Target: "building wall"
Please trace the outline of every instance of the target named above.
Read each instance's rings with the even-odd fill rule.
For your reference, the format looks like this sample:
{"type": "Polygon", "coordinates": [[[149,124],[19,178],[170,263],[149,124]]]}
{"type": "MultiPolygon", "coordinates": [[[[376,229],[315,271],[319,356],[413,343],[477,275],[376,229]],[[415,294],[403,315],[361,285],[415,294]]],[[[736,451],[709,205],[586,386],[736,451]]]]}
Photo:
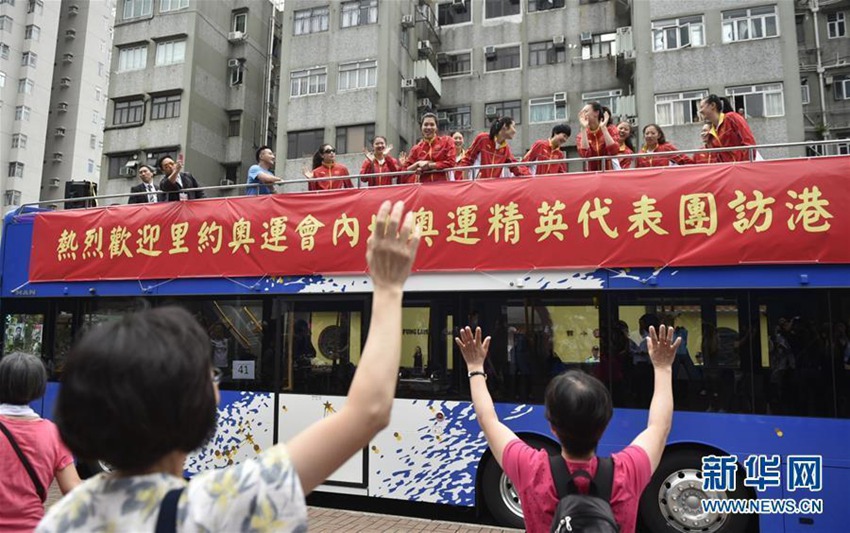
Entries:
{"type": "MultiPolygon", "coordinates": [[[[723,43],[722,30],[722,16],[725,11],[770,5],[761,0],[725,0],[708,3],[696,0],[639,2],[633,4],[634,31],[637,59],[635,80],[638,105],[638,127],[656,122],[655,95],[701,90],[724,96],[728,87],[778,83],[783,83],[784,115],[770,118],[749,116],[748,121],[759,144],[799,141],[803,140],[799,71],[797,64],[793,5],[789,2],[775,2],[778,20],[778,36],[737,42],[723,43]],[[653,51],[652,21],[703,14],[705,46],[692,46],[673,50],[653,51]]],[[[700,147],[699,130],[702,124],[698,121],[687,125],[663,125],[667,139],[683,149],[700,147]]]]}
{"type": "Polygon", "coordinates": [[[4,29],[0,31],[0,43],[8,47],[8,59],[0,59],[0,70],[5,76],[5,84],[0,90],[0,148],[0,170],[4,207],[38,201],[42,182],[42,163],[45,152],[45,133],[48,123],[50,110],[46,103],[50,101],[54,59],[57,45],[57,34],[61,11],[59,1],[38,3],[34,12],[28,13],[28,0],[21,0],[12,5],[6,3],[0,4],[0,16],[7,17],[4,21],[4,29]],[[25,78],[34,82],[31,94],[18,94],[19,80],[25,78]],[[22,65],[22,53],[31,52],[37,55],[36,67],[22,65]],[[12,148],[12,138],[16,135],[26,135],[26,148],[12,148]],[[24,164],[21,178],[10,174],[10,165],[13,161],[24,164]],[[33,24],[40,29],[38,39],[26,39],[26,27],[33,24]],[[29,120],[16,120],[16,109],[21,105],[29,110],[29,120]]]}
{"type": "Polygon", "coordinates": [[[265,87],[268,82],[270,20],[273,16],[272,3],[235,0],[216,2],[190,0],[184,9],[162,13],[159,2],[154,2],[151,15],[125,21],[119,8],[116,18],[115,41],[112,69],[117,71],[121,46],[143,43],[148,45],[146,67],[141,70],[114,73],[109,91],[110,102],[107,114],[104,151],[106,155],[101,172],[102,190],[112,194],[126,192],[139,180],[134,176],[119,176],[110,171],[109,156],[133,154],[142,162],[152,162],[163,153],[184,154],[186,171],[192,173],[203,186],[219,185],[227,175],[225,165],[234,165],[233,178],[242,182],[248,166],[253,162],[255,148],[267,141],[264,130],[265,87]],[[114,102],[132,96],[145,98],[145,114],[141,123],[128,126],[114,126],[114,102]],[[183,36],[186,42],[185,57],[181,64],[156,66],[157,40],[183,36]],[[162,93],[180,93],[180,117],[151,120],[151,98],[162,93]],[[248,16],[246,31],[241,39],[229,39],[235,12],[246,12],[248,16]],[[231,85],[229,59],[237,59],[243,70],[242,83],[231,85]],[[230,114],[240,112],[241,116],[240,136],[228,136],[230,114]]]}
{"type": "Polygon", "coordinates": [[[58,43],[49,108],[50,116],[47,127],[42,180],[41,200],[58,200],[64,197],[66,181],[87,181],[97,183],[99,179],[108,83],[113,21],[115,1],[63,0],[61,6],[61,17],[58,30],[58,43]],[[60,102],[68,104],[67,112],[59,112],[60,102]],[[62,154],[61,161],[56,160],[53,154],[62,154]],[[75,37],[66,36],[70,30],[75,37]],[[57,133],[60,128],[64,135],[57,133]]]}

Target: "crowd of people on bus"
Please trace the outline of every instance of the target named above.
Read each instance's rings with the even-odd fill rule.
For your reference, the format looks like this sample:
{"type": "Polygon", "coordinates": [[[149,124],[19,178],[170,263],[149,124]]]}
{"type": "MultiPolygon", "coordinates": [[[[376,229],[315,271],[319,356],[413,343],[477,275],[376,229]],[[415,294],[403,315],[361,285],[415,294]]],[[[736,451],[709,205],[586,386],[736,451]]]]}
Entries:
{"type": "MultiPolygon", "coordinates": [[[[535,141],[521,159],[512,154],[510,143],[516,133],[515,120],[508,116],[496,117],[488,132],[479,133],[467,148],[462,132],[440,135],[437,114],[428,112],[420,118],[421,140],[407,152],[392,156],[393,147],[383,135],[375,136],[369,149],[365,149],[359,177],[368,187],[400,184],[431,183],[516,176],[525,177],[566,173],[565,144],[573,132],[569,124],[556,124],[549,137],[535,141]]],[[[587,171],[613,170],[746,161],[753,156],[748,149],[721,151],[697,151],[692,155],[676,153],[679,149],[667,139],[662,128],[656,124],[648,124],[642,129],[643,142],[639,148],[635,145],[633,125],[628,121],[612,124],[612,111],[597,101],[584,106],[578,114],[580,128],[575,138],[579,157],[590,159],[583,164],[587,171]]],[[[138,170],[139,184],[131,188],[130,203],[146,203],[203,198],[204,194],[193,175],[183,171],[182,155],[175,160],[170,156],[162,156],[156,164],[162,176],[158,186],[154,182],[155,169],[142,164],[138,170]]],[[[704,98],[699,105],[699,114],[705,121],[701,134],[702,148],[707,150],[752,146],[756,143],[745,117],[733,111],[726,99],[713,94],[704,98]]],[[[336,147],[323,142],[313,155],[310,164],[302,167],[302,174],[308,181],[308,191],[354,188],[358,177],[336,159],[336,147]]],[[[256,152],[256,163],[249,168],[246,182],[248,195],[263,195],[275,193],[274,186],[284,183],[284,179],[274,174],[275,154],[270,146],[261,146],[256,152]]]]}

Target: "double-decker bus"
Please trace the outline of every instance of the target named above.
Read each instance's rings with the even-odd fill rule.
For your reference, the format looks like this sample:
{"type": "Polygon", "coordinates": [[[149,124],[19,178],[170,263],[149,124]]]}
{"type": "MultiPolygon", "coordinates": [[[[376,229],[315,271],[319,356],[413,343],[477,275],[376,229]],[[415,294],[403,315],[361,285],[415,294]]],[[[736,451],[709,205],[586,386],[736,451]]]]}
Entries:
{"type": "Polygon", "coordinates": [[[606,456],[626,446],[645,427],[653,377],[641,338],[650,323],[667,323],[685,339],[674,367],[675,416],[664,458],[640,502],[640,522],[648,531],[842,531],[850,521],[850,510],[843,499],[850,482],[850,279],[848,156],[717,165],[591,173],[253,197],[243,197],[49,212],[33,207],[7,213],[3,224],[1,304],[4,353],[20,350],[41,354],[52,378],[38,411],[49,418],[71,343],[86,329],[145,306],[180,305],[190,310],[209,333],[212,363],[224,370],[218,429],[212,441],[187,459],[186,474],[236,463],[257,454],[339,409],[359,360],[370,317],[370,285],[363,258],[371,217],[383,199],[403,199],[414,212],[424,238],[404,298],[402,362],[391,425],[320,487],[321,492],[485,508],[505,526],[523,524],[517,493],[491,456],[473,413],[465,367],[452,339],[460,326],[480,326],[492,339],[487,373],[499,416],[520,437],[538,446],[559,450],[543,413],[543,390],[551,377],[568,368],[594,373],[610,388],[616,410],[597,452],[606,456]],[[756,515],[703,509],[703,500],[822,501],[822,505],[756,515]],[[733,456],[722,485],[706,486],[703,458],[733,456]],[[791,486],[793,457],[820,457],[820,469],[791,486]]]}

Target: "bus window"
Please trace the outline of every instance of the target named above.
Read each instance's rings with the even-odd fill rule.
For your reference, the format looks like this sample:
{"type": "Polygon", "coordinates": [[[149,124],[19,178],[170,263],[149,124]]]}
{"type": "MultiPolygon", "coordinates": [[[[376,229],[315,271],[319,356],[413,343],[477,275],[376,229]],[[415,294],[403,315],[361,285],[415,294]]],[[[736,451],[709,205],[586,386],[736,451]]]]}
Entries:
{"type": "Polygon", "coordinates": [[[608,339],[601,354],[602,378],[608,381],[616,407],[648,408],[653,388],[653,367],[648,355],[645,340],[650,326],[657,328],[662,324],[675,329],[675,335],[683,338],[673,369],[674,398],[677,410],[749,412],[753,409],[748,375],[753,371],[749,364],[742,364],[742,353],[748,353],[749,345],[747,331],[752,328],[742,326],[737,299],[718,297],[671,297],[666,295],[652,296],[641,295],[636,297],[617,297],[612,308],[612,321],[608,339]]]}
{"type": "Polygon", "coordinates": [[[63,301],[59,306],[55,313],[55,319],[52,359],[50,354],[45,353],[49,379],[57,379],[61,374],[65,360],[72,346],[75,335],[75,315],[71,308],[63,309],[65,305],[63,301]]]}
{"type": "Polygon", "coordinates": [[[23,352],[41,356],[43,355],[43,346],[44,314],[6,314],[5,318],[4,341],[4,354],[15,352],[23,352]]]}
{"type": "MultiPolygon", "coordinates": [[[[294,304],[294,309],[288,312],[287,327],[290,337],[283,340],[284,362],[282,389],[304,393],[342,395],[346,394],[357,365],[360,361],[362,345],[362,311],[351,309],[352,304],[342,304],[336,309],[328,309],[327,305],[311,309],[309,304],[294,304]]],[[[359,301],[355,307],[361,308],[359,301]]]]}
{"type": "Polygon", "coordinates": [[[759,308],[766,328],[768,363],[763,369],[760,382],[763,399],[758,403],[761,412],[778,415],[830,417],[835,415],[834,363],[831,351],[831,331],[826,294],[819,291],[785,291],[781,295],[769,294],[757,296],[759,308]]]}
{"type": "Polygon", "coordinates": [[[838,416],[842,418],[850,418],[850,293],[843,291],[834,293],[831,332],[832,367],[836,371],[835,379],[836,387],[838,416]]]}
{"type": "Polygon", "coordinates": [[[269,390],[273,381],[274,365],[271,349],[264,349],[264,332],[263,304],[261,300],[235,299],[219,299],[217,300],[199,300],[184,301],[179,304],[193,314],[208,335],[211,349],[211,364],[222,371],[221,390],[269,390]]]}
{"type": "Polygon", "coordinates": [[[488,384],[495,399],[502,401],[529,401],[542,402],[545,389],[552,377],[568,369],[582,370],[593,373],[599,367],[599,361],[594,355],[594,346],[599,350],[599,311],[592,298],[585,297],[568,302],[536,298],[500,300],[472,300],[470,314],[482,329],[484,335],[491,335],[491,346],[487,362],[488,384]]]}

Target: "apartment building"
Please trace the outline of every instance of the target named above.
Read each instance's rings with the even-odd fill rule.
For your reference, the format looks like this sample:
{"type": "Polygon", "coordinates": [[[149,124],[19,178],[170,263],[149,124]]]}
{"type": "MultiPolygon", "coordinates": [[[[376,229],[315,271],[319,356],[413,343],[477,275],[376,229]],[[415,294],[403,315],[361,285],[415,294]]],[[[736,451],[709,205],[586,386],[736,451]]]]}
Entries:
{"type": "Polygon", "coordinates": [[[2,187],[4,208],[39,200],[42,181],[42,165],[46,142],[45,132],[49,118],[49,108],[44,104],[50,100],[56,48],[56,36],[60,20],[59,2],[46,6],[44,0],[1,0],[0,5],[0,126],[0,169],[3,173],[2,187]]]}
{"type": "Polygon", "coordinates": [[[812,153],[833,153],[850,154],[850,33],[847,25],[850,18],[850,0],[804,0],[796,3],[796,33],[799,56],[801,93],[805,136],[805,140],[838,139],[848,139],[848,143],[826,150],[822,148],[813,148],[812,153]]]}
{"type": "Polygon", "coordinates": [[[293,0],[286,3],[282,33],[284,51],[280,112],[279,173],[294,178],[321,142],[336,144],[340,161],[357,170],[364,146],[374,133],[386,135],[397,151],[415,143],[418,137],[417,118],[425,111],[436,111],[444,132],[459,130],[468,138],[487,129],[493,116],[508,115],[516,119],[518,132],[511,146],[514,154],[521,154],[537,139],[547,137],[555,123],[568,122],[577,131],[579,109],[589,101],[599,101],[612,109],[616,119],[629,120],[639,127],[654,122],[664,127],[667,138],[683,148],[698,148],[700,122],[695,109],[701,97],[713,93],[728,97],[748,117],[759,143],[803,140],[801,92],[795,40],[781,38],[794,32],[794,4],[782,1],[725,0],[709,3],[693,0],[624,1],[620,0],[359,0],[332,2],[326,0],[293,0]]]}
{"type": "MultiPolygon", "coordinates": [[[[276,6],[268,1],[232,0],[210,1],[170,0],[121,0],[117,9],[104,135],[104,159],[101,171],[101,192],[115,194],[127,192],[137,182],[136,171],[139,164],[155,164],[160,156],[184,154],[186,171],[192,173],[202,186],[229,185],[243,181],[258,146],[275,143],[277,112],[276,101],[279,92],[277,66],[280,53],[276,6]]],[[[127,203],[125,198],[109,203],[127,203]]]]}

